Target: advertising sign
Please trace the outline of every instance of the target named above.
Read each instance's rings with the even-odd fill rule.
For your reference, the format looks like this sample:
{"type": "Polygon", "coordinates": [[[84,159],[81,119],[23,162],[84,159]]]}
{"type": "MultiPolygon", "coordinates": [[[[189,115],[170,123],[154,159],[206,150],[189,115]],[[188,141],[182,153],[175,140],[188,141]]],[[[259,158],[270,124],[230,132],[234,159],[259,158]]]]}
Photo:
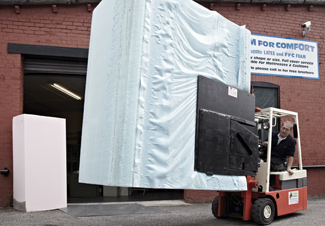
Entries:
{"type": "Polygon", "coordinates": [[[314,79],[319,79],[318,47],[318,42],[316,41],[303,40],[279,37],[251,34],[251,73],[256,74],[278,76],[283,76],[314,79]]]}
{"type": "Polygon", "coordinates": [[[289,203],[289,205],[298,204],[299,202],[299,191],[292,191],[288,193],[289,203]]]}

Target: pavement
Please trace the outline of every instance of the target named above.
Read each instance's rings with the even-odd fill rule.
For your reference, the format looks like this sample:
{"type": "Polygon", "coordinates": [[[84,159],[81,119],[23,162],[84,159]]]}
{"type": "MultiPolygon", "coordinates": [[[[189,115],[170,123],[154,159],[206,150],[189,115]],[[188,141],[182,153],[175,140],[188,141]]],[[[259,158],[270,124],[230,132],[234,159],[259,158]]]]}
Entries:
{"type": "MultiPolygon", "coordinates": [[[[171,201],[152,201],[140,202],[96,203],[68,204],[68,208],[60,210],[56,210],[36,212],[31,212],[27,213],[18,211],[11,207],[0,207],[0,225],[7,226],[69,226],[98,225],[131,226],[139,225],[143,226],[150,225],[160,226],[171,225],[177,226],[186,225],[203,225],[207,226],[211,225],[215,226],[222,225],[257,225],[251,221],[245,222],[239,219],[216,219],[211,212],[211,204],[207,203],[201,204],[190,204],[186,203],[182,200],[173,200],[171,201]],[[74,209],[83,209],[88,211],[88,216],[76,216],[74,209]],[[129,207],[131,211],[122,212],[129,207]]],[[[325,196],[323,197],[309,197],[307,210],[275,218],[272,225],[290,226],[295,225],[325,225],[325,215],[324,211],[325,203],[325,196]]]]}

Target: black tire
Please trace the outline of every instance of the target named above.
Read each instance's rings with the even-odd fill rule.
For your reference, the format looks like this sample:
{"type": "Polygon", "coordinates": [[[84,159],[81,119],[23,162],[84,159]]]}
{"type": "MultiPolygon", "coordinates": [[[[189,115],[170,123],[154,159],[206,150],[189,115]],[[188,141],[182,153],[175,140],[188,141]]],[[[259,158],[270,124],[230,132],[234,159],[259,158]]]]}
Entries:
{"type": "Polygon", "coordinates": [[[219,196],[215,197],[215,198],[212,203],[211,209],[213,214],[216,218],[221,219],[225,217],[222,217],[218,216],[218,210],[219,196]]]}
{"type": "Polygon", "coordinates": [[[252,218],[254,222],[258,224],[265,225],[270,224],[273,220],[275,216],[275,208],[274,204],[272,200],[268,198],[260,198],[256,200],[255,201],[252,208],[252,218]]]}

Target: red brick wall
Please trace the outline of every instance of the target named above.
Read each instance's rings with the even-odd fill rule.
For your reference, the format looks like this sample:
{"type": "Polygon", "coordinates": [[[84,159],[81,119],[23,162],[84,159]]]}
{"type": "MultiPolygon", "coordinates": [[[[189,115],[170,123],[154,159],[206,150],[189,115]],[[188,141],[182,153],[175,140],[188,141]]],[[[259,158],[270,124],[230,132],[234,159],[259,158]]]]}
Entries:
{"type": "MultiPolygon", "coordinates": [[[[324,123],[325,106],[321,104],[325,96],[324,85],[325,38],[324,19],[325,7],[321,6],[314,6],[312,10],[308,12],[308,6],[291,6],[288,12],[284,5],[267,5],[264,12],[261,4],[241,4],[240,10],[235,9],[236,3],[214,3],[212,8],[228,19],[240,25],[245,25],[253,33],[302,39],[317,40],[319,45],[320,79],[316,80],[256,75],[252,76],[252,81],[261,81],[273,83],[280,86],[281,108],[299,112],[303,161],[307,165],[325,165],[325,153],[322,149],[325,141],[324,132],[321,127],[324,123]],[[304,39],[300,25],[308,20],[312,21],[312,29],[304,39]]],[[[0,176],[0,206],[7,203],[12,193],[12,117],[22,113],[23,97],[22,93],[23,81],[22,60],[19,54],[7,54],[7,43],[15,43],[82,48],[88,48],[91,19],[91,13],[87,11],[87,5],[58,5],[58,12],[54,13],[51,6],[22,6],[20,14],[15,13],[14,6],[0,6],[0,117],[0,170],[7,166],[11,172],[9,177],[0,176]]],[[[324,188],[318,184],[325,184],[325,179],[320,176],[324,169],[313,169],[309,174],[308,181],[311,181],[309,188],[309,194],[324,194],[324,188]]],[[[199,192],[195,194],[190,191],[185,191],[185,199],[194,202],[211,201],[215,196],[215,192],[199,192]]],[[[210,9],[210,4],[205,5],[210,9]]]]}
{"type": "Polygon", "coordinates": [[[216,196],[218,196],[218,192],[216,191],[197,190],[184,190],[184,201],[188,203],[208,203],[213,201],[216,196]]]}
{"type": "MultiPolygon", "coordinates": [[[[9,176],[5,177],[2,174],[0,177],[0,205],[9,205],[11,201],[13,179],[12,177],[13,173],[12,150],[12,126],[11,122],[13,116],[20,114],[22,112],[23,100],[22,88],[23,86],[23,74],[21,56],[8,56],[6,57],[0,54],[0,97],[1,95],[0,102],[0,149],[0,169],[9,168],[9,176]]],[[[5,51],[2,44],[2,40],[0,40],[0,53],[3,53],[5,51]]]]}
{"type": "Polygon", "coordinates": [[[268,5],[263,12],[260,5],[243,5],[238,12],[230,3],[229,6],[219,7],[214,8],[228,19],[240,25],[247,25],[247,28],[253,33],[260,34],[318,41],[319,49],[319,60],[320,80],[297,78],[290,78],[270,76],[262,76],[252,75],[252,81],[260,81],[269,82],[280,86],[280,102],[281,108],[298,112],[299,116],[303,161],[304,165],[325,165],[325,153],[322,147],[324,143],[325,132],[322,127],[325,121],[323,116],[325,112],[325,105],[322,103],[325,96],[324,84],[325,68],[325,38],[325,33],[323,16],[325,12],[325,7],[321,6],[314,6],[311,11],[308,11],[308,6],[291,6],[288,12],[284,5],[268,5]],[[310,20],[312,23],[311,30],[306,37],[302,36],[301,24],[310,20]]]}
{"type": "Polygon", "coordinates": [[[324,196],[325,194],[325,184],[324,182],[325,168],[320,169],[314,168],[309,168],[307,171],[307,178],[308,194],[317,195],[321,196],[320,195],[324,196]]]}
{"type": "Polygon", "coordinates": [[[241,4],[240,10],[236,10],[235,4],[214,4],[214,9],[219,12],[223,16],[239,25],[245,25],[252,33],[309,40],[318,41],[319,53],[319,64],[320,80],[296,78],[256,75],[252,75],[252,81],[260,81],[272,83],[280,86],[280,102],[281,108],[298,112],[299,116],[303,161],[304,165],[325,165],[325,153],[323,150],[325,131],[322,127],[325,121],[324,115],[325,113],[325,106],[323,102],[325,95],[325,82],[324,78],[325,74],[325,24],[324,22],[325,6],[314,6],[310,12],[307,6],[299,6],[292,5],[288,12],[285,5],[267,5],[264,12],[259,4],[241,4]],[[307,21],[312,21],[311,30],[306,37],[302,36],[301,24],[307,21]]]}
{"type": "Polygon", "coordinates": [[[20,54],[7,54],[7,43],[14,43],[53,46],[83,48],[88,48],[92,13],[88,12],[86,4],[80,5],[57,5],[57,13],[53,13],[52,6],[22,6],[20,14],[16,14],[14,6],[0,6],[0,102],[0,169],[7,167],[10,171],[10,175],[7,177],[0,175],[0,206],[10,204],[13,187],[12,169],[13,165],[12,158],[12,117],[22,113],[23,101],[23,63],[20,54]]]}

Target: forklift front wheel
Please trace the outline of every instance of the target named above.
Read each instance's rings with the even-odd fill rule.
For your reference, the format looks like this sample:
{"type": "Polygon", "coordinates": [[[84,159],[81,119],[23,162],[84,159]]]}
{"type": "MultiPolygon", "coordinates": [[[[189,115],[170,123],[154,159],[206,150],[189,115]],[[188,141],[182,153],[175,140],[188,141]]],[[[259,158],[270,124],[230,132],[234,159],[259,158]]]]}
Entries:
{"type": "Polygon", "coordinates": [[[256,200],[255,201],[252,208],[252,220],[258,224],[265,225],[269,224],[273,221],[275,214],[275,208],[274,204],[272,200],[268,198],[260,198],[256,200]]]}
{"type": "Polygon", "coordinates": [[[219,196],[215,197],[215,198],[212,203],[211,209],[214,216],[219,219],[226,218],[223,216],[218,216],[218,210],[219,200],[219,196]]]}

